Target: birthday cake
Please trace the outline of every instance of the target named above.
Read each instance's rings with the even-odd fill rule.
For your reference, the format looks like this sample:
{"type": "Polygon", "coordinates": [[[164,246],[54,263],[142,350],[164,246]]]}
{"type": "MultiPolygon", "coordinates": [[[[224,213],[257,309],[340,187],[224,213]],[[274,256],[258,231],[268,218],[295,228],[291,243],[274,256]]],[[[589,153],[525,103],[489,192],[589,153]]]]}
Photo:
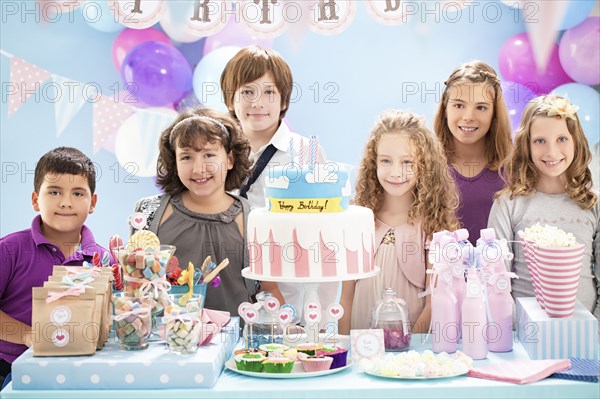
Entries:
{"type": "Polygon", "coordinates": [[[337,163],[330,163],[302,166],[296,163],[270,169],[265,179],[267,207],[255,209],[248,216],[248,237],[250,253],[250,271],[254,277],[267,280],[299,279],[325,281],[349,280],[374,270],[373,260],[374,242],[374,216],[370,209],[349,204],[351,192],[348,172],[337,163]]]}

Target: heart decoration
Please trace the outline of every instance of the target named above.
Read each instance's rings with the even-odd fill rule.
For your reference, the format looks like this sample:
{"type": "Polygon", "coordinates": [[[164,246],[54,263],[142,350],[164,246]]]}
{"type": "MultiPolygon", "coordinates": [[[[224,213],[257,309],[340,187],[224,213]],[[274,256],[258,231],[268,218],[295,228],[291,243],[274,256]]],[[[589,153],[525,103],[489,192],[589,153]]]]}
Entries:
{"type": "Polygon", "coordinates": [[[65,336],[61,334],[62,335],[56,335],[56,337],[55,337],[58,341],[62,341],[65,337],[65,336]]]}
{"type": "Polygon", "coordinates": [[[273,297],[267,300],[265,306],[266,304],[266,308],[268,311],[273,313],[278,311],[280,307],[280,303],[278,299],[273,297]]]}
{"type": "Polygon", "coordinates": [[[305,317],[306,323],[309,324],[314,324],[319,323],[321,318],[321,314],[320,311],[313,310],[309,310],[311,311],[306,312],[305,317]]]}
{"type": "Polygon", "coordinates": [[[238,308],[238,314],[243,317],[245,316],[246,311],[253,308],[251,303],[247,302],[244,302],[240,304],[238,308]]]}
{"type": "Polygon", "coordinates": [[[129,221],[130,224],[134,229],[139,230],[143,229],[146,225],[147,220],[146,216],[142,213],[140,212],[136,212],[130,216],[129,221]]]}
{"type": "Polygon", "coordinates": [[[252,309],[248,309],[244,314],[244,320],[248,323],[250,324],[255,322],[256,321],[258,317],[258,313],[252,309]]]}
{"type": "Polygon", "coordinates": [[[328,308],[328,313],[330,317],[334,320],[339,320],[344,314],[344,310],[342,306],[340,304],[334,303],[335,304],[331,304],[328,308]]]}
{"type": "Polygon", "coordinates": [[[305,306],[305,313],[311,311],[319,311],[320,313],[321,308],[320,304],[317,302],[307,302],[305,306]]]}
{"type": "Polygon", "coordinates": [[[281,324],[286,324],[291,322],[292,318],[292,316],[289,311],[285,310],[281,310],[278,314],[278,319],[281,324]]]}

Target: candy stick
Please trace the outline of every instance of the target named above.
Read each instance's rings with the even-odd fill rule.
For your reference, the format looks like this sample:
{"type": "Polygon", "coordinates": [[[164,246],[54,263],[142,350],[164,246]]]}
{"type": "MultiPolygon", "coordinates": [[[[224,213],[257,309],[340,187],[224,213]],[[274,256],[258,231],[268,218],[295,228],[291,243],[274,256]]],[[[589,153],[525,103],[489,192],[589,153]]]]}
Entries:
{"type": "MultiPolygon", "coordinates": [[[[244,302],[239,305],[238,310],[238,315],[245,321],[246,321],[246,317],[245,316],[246,310],[252,307],[252,304],[248,302],[244,302]]],[[[249,350],[249,344],[248,337],[247,333],[244,337],[246,350],[249,350]]]]}
{"type": "Polygon", "coordinates": [[[201,271],[203,276],[206,272],[208,264],[212,263],[211,262],[211,257],[209,256],[207,256],[204,261],[201,267],[201,271]]]}
{"type": "Polygon", "coordinates": [[[229,265],[229,261],[226,257],[215,269],[204,278],[204,284],[208,284],[219,272],[229,265]]]}
{"type": "Polygon", "coordinates": [[[316,310],[312,309],[314,310],[310,310],[305,313],[305,320],[307,325],[311,325],[313,329],[314,333],[314,342],[318,342],[318,335],[319,331],[318,324],[319,323],[321,318],[321,314],[320,310],[316,310]]]}

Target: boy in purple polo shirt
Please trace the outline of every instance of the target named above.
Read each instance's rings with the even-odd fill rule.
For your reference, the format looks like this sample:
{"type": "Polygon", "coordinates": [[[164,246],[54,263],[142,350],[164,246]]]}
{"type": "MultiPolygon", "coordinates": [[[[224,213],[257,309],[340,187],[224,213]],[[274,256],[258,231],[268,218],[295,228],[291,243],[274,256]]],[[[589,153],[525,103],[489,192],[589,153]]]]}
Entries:
{"type": "Polygon", "coordinates": [[[94,165],[88,157],[77,149],[68,147],[59,147],[47,153],[38,161],[35,171],[32,198],[33,209],[40,214],[33,219],[31,228],[10,234],[0,239],[0,383],[10,372],[12,362],[32,344],[32,340],[44,338],[31,329],[32,287],[41,287],[51,273],[54,265],[82,265],[84,261],[91,262],[95,251],[102,256],[107,250],[96,244],[92,233],[84,224],[88,214],[92,213],[97,201],[95,190],[96,177],[94,165]]]}

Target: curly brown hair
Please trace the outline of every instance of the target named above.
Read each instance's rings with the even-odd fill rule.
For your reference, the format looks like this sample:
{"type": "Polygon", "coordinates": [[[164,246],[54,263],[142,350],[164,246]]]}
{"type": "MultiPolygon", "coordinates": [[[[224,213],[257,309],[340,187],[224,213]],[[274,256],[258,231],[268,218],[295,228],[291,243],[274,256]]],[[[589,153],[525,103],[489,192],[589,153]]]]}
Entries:
{"type": "Polygon", "coordinates": [[[446,112],[449,99],[449,90],[451,86],[467,83],[480,83],[492,89],[494,94],[493,109],[493,114],[490,128],[484,139],[485,157],[491,170],[498,170],[503,160],[508,156],[511,146],[511,127],[507,108],[496,71],[487,64],[481,61],[476,60],[464,64],[455,69],[446,81],[445,86],[434,121],[434,129],[444,149],[447,158],[452,161],[454,153],[453,137],[448,125],[446,112]]]}
{"type": "Polygon", "coordinates": [[[175,152],[176,146],[182,147],[193,147],[199,140],[203,143],[220,143],[228,154],[233,156],[233,168],[227,172],[225,183],[225,190],[229,191],[239,188],[252,172],[252,163],[249,157],[251,147],[235,121],[225,113],[209,109],[196,108],[183,110],[172,124],[161,133],[159,144],[159,155],[157,163],[157,185],[166,193],[173,195],[180,193],[186,190],[178,175],[175,152]],[[222,129],[220,125],[212,120],[220,122],[225,128],[227,132],[222,129]]]}
{"type": "Polygon", "coordinates": [[[235,119],[238,119],[233,109],[235,98],[235,92],[242,86],[252,82],[258,79],[269,72],[273,75],[274,83],[281,95],[281,109],[279,119],[283,119],[289,107],[293,86],[293,79],[291,69],[285,60],[275,51],[271,49],[266,49],[255,45],[243,48],[227,63],[220,77],[220,83],[224,101],[229,110],[231,116],[235,119]]]}
{"type": "MultiPolygon", "coordinates": [[[[509,192],[511,199],[518,195],[528,196],[534,193],[536,185],[540,178],[540,174],[531,157],[531,124],[535,118],[547,118],[550,109],[556,100],[567,100],[562,97],[554,95],[548,95],[535,98],[528,103],[523,113],[521,123],[515,138],[515,143],[511,153],[502,166],[505,171],[505,180],[508,187],[496,194],[497,197],[509,192]]],[[[576,112],[573,119],[567,117],[565,121],[574,143],[574,159],[565,172],[565,191],[570,197],[575,202],[583,209],[590,209],[595,205],[598,199],[596,194],[592,190],[592,179],[591,172],[588,166],[591,161],[591,153],[588,142],[576,112]]]]}
{"type": "Polygon", "coordinates": [[[399,110],[388,110],[381,114],[371,131],[360,166],[355,197],[353,203],[370,208],[375,214],[381,207],[384,199],[383,188],[377,177],[377,147],[382,135],[387,134],[399,134],[408,137],[415,151],[415,169],[417,180],[414,189],[414,200],[408,216],[409,224],[421,219],[424,232],[430,239],[433,233],[442,230],[455,230],[459,228],[459,223],[455,215],[459,202],[458,192],[454,181],[449,171],[447,161],[440,143],[419,117],[412,113],[399,110]]]}

